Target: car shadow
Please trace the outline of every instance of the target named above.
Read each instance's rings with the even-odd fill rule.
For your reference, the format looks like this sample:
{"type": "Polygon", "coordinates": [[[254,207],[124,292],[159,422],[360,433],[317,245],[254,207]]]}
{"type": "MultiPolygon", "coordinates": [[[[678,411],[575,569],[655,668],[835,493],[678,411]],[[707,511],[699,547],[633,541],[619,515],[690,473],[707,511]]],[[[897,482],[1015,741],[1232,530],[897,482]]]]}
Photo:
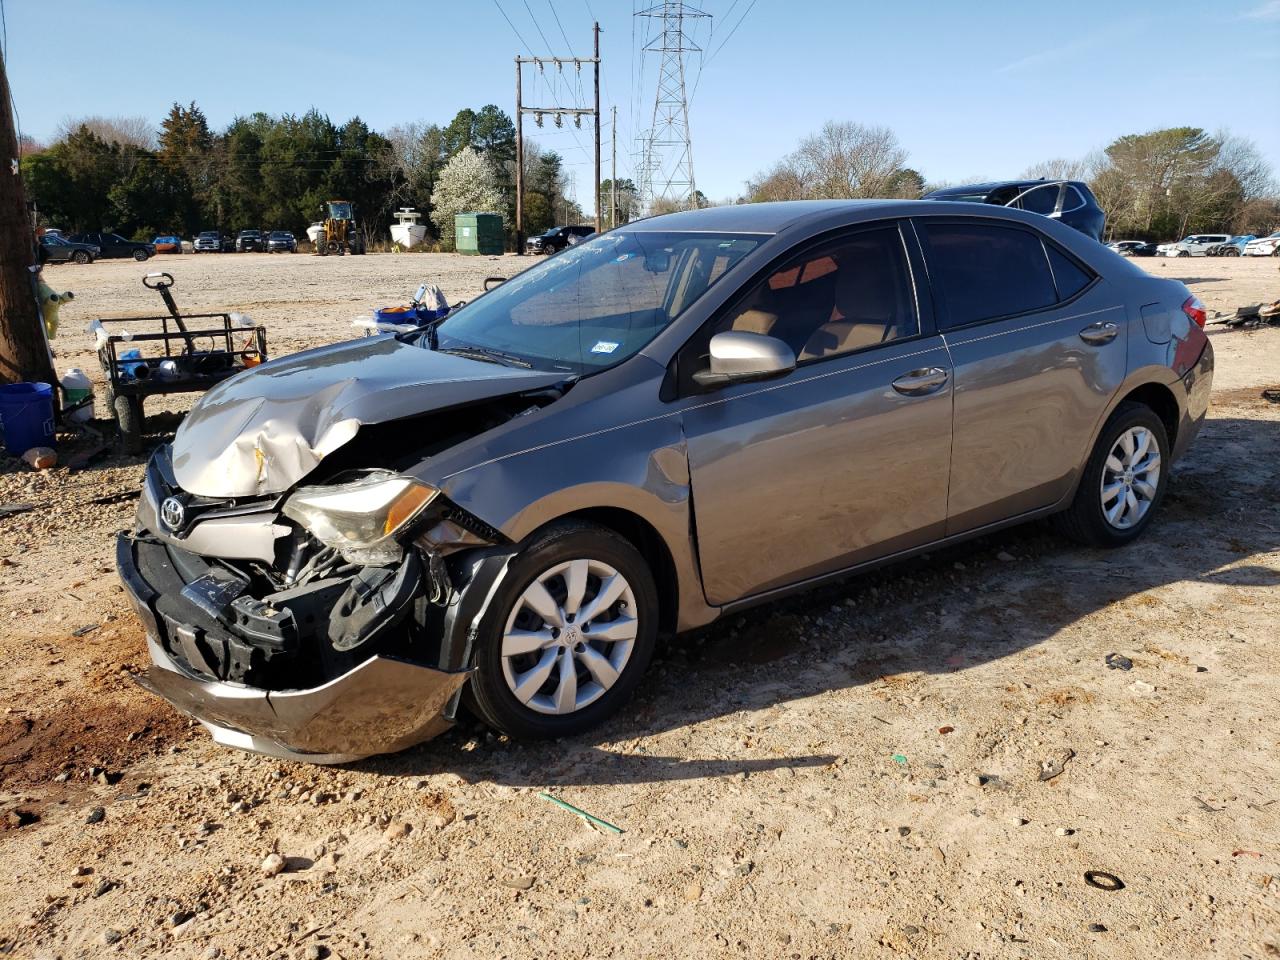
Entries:
{"type": "Polygon", "coordinates": [[[751,774],[784,768],[825,766],[835,757],[798,750],[780,758],[707,758],[651,752],[644,739],[744,711],[767,712],[743,717],[743,730],[769,722],[792,701],[840,689],[901,681],[911,675],[956,673],[1054,641],[1059,630],[1093,613],[1181,580],[1236,587],[1280,586],[1280,572],[1249,559],[1280,550],[1280,486],[1270,465],[1280,461],[1280,433],[1273,420],[1210,419],[1188,455],[1175,466],[1159,516],[1140,540],[1117,551],[1080,547],[1059,537],[1048,522],[1026,524],[748,611],[663,644],[635,698],[619,715],[591,734],[554,742],[515,744],[466,719],[446,736],[403,753],[359,762],[357,769],[393,777],[452,771],[468,781],[530,786],[644,783],[751,774]]]}

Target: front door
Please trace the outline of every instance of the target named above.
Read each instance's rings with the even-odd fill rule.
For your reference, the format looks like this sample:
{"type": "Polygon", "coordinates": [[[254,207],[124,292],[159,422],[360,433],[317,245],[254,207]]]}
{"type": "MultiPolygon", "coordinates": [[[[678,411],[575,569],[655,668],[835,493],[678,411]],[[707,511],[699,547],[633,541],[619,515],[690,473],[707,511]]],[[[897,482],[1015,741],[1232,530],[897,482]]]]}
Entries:
{"type": "Polygon", "coordinates": [[[921,323],[904,236],[895,222],[857,231],[802,253],[757,283],[716,324],[715,331],[743,330],[775,336],[789,343],[799,360],[796,370],[774,381],[740,384],[688,397],[682,419],[688,447],[699,558],[708,602],[720,605],[925,543],[943,535],[951,438],[951,362],[941,338],[921,323]]]}
{"type": "Polygon", "coordinates": [[[1126,308],[1089,269],[1030,227],[978,220],[921,218],[917,223],[925,249],[938,310],[938,324],[954,362],[954,429],[947,534],[957,534],[1057,503],[1066,496],[1089,451],[1092,435],[1126,373],[1126,308]]]}

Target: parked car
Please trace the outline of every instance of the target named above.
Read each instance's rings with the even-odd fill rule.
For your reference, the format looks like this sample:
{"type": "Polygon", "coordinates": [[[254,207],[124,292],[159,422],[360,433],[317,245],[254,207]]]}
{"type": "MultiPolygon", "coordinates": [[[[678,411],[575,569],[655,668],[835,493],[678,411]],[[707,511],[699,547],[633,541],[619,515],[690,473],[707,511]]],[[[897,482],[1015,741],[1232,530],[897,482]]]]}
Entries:
{"type": "Polygon", "coordinates": [[[148,634],[152,665],[138,682],[202,721],[223,744],[329,762],[403,748],[442,731],[463,701],[492,727],[518,738],[562,737],[588,730],[619,710],[640,681],[660,634],[691,629],[800,589],[1033,518],[1054,515],[1068,535],[1111,548],[1133,542],[1157,515],[1174,463],[1202,427],[1214,371],[1202,304],[1181,282],[1152,276],[1070,227],[1015,209],[892,201],[821,201],[727,206],[647,218],[582,242],[415,331],[338,343],[276,360],[212,387],[147,465],[135,528],[117,539],[117,569],[148,634]]]}
{"type": "Polygon", "coordinates": [[[262,252],[265,248],[265,238],[261,230],[241,230],[235,240],[235,252],[262,252]]]}
{"type": "Polygon", "coordinates": [[[156,247],[150,243],[128,240],[114,233],[88,233],[72,235],[69,239],[74,242],[99,247],[98,257],[106,259],[130,257],[138,261],[145,261],[156,254],[156,247]]]}
{"type": "Polygon", "coordinates": [[[1154,256],[1157,244],[1136,240],[1124,240],[1109,242],[1108,247],[1123,256],[1133,256],[1137,257],[1154,256]]]}
{"type": "Polygon", "coordinates": [[[297,252],[297,240],[291,232],[285,231],[273,231],[267,236],[266,247],[267,252],[297,252]]]}
{"type": "Polygon", "coordinates": [[[99,248],[90,244],[70,241],[58,234],[46,232],[39,239],[39,258],[41,263],[58,263],[73,262],[79,264],[87,264],[93,262],[99,255],[99,248]]]}
{"type": "Polygon", "coordinates": [[[943,188],[925,195],[924,199],[981,203],[1018,208],[1058,220],[1100,242],[1105,226],[1105,214],[1087,185],[1078,181],[1052,181],[1041,179],[996,182],[943,188]]]}
{"type": "Polygon", "coordinates": [[[1226,241],[1209,246],[1205,251],[1205,255],[1210,257],[1227,256],[1239,256],[1242,249],[1248,241],[1255,239],[1254,235],[1240,235],[1231,237],[1226,241]]]}
{"type": "Polygon", "coordinates": [[[563,226],[553,227],[541,234],[527,238],[526,243],[526,252],[532,254],[543,254],[550,255],[567,248],[594,234],[595,230],[590,226],[583,225],[579,226],[563,226]]]}
{"type": "Polygon", "coordinates": [[[152,242],[157,253],[182,253],[182,242],[180,237],[174,235],[156,236],[152,242]]]}
{"type": "Polygon", "coordinates": [[[233,238],[222,234],[218,231],[202,231],[196,238],[194,243],[193,252],[198,253],[204,253],[211,252],[215,253],[230,252],[235,249],[235,242],[233,238]]]}
{"type": "Polygon", "coordinates": [[[1242,250],[1242,256],[1280,256],[1280,230],[1269,235],[1249,241],[1242,250]]]}
{"type": "Polygon", "coordinates": [[[1231,239],[1231,234],[1198,234],[1188,236],[1182,240],[1158,245],[1157,249],[1158,255],[1168,257],[1179,257],[1204,256],[1209,248],[1215,245],[1223,243],[1231,239]]]}

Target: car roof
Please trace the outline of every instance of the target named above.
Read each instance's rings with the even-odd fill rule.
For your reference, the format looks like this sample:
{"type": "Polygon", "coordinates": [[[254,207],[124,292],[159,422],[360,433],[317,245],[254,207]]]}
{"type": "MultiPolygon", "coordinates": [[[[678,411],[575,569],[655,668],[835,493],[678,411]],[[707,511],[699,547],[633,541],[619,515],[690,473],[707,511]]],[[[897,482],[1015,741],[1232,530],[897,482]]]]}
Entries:
{"type": "Polygon", "coordinates": [[[895,207],[919,202],[892,200],[804,200],[738,204],[675,212],[628,223],[625,229],[636,231],[717,231],[747,233],[774,234],[786,228],[824,219],[834,213],[862,211],[888,211],[895,207]]]}

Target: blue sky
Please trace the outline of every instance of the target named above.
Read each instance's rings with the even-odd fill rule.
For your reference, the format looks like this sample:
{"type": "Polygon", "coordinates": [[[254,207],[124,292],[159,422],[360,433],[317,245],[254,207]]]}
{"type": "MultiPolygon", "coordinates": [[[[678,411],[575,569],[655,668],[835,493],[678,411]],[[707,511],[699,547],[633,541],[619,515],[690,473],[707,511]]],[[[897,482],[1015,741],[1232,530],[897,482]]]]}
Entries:
{"type": "MultiPolygon", "coordinates": [[[[714,16],[697,24],[694,38],[706,51],[688,62],[696,177],[700,188],[714,200],[737,196],[747,178],[767,167],[829,118],[890,126],[928,180],[1014,176],[1036,160],[1082,155],[1124,133],[1182,124],[1228,130],[1256,141],[1280,173],[1280,0],[1178,0],[1141,4],[1081,0],[1070,4],[773,0],[706,0],[698,6],[714,16]]],[[[357,114],[377,130],[412,120],[446,123],[460,107],[495,103],[511,113],[516,53],[589,55],[592,18],[602,25],[603,111],[618,105],[619,176],[631,176],[635,139],[652,110],[658,62],[637,52],[645,26],[631,15],[653,0],[456,0],[452,2],[222,0],[201,5],[180,0],[5,0],[8,75],[24,132],[47,139],[64,118],[85,115],[144,115],[158,122],[173,101],[197,101],[216,127],[251,111],[302,113],[313,105],[339,122],[357,114]]],[[[589,208],[591,128],[555,130],[526,130],[563,154],[589,208]]],[[[565,78],[528,74],[526,100],[577,97],[580,83],[570,70],[565,78]]],[[[580,104],[589,105],[590,75],[583,72],[580,104]]],[[[610,175],[607,126],[603,176],[610,175]]]]}

